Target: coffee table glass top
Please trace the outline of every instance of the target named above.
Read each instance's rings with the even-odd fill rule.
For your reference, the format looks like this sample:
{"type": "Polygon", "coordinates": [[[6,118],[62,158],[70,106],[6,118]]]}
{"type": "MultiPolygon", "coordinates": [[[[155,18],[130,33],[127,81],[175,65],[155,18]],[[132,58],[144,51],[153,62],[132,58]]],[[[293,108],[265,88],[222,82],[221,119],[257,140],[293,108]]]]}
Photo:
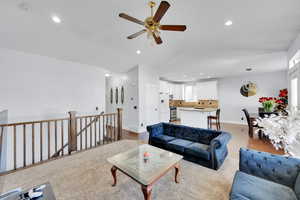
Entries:
{"type": "Polygon", "coordinates": [[[183,158],[183,156],[167,151],[158,148],[147,144],[143,144],[138,147],[122,153],[116,155],[107,159],[110,163],[134,179],[138,182],[144,185],[148,185],[152,183],[183,158]],[[144,159],[144,155],[148,156],[148,160],[144,159]]]}

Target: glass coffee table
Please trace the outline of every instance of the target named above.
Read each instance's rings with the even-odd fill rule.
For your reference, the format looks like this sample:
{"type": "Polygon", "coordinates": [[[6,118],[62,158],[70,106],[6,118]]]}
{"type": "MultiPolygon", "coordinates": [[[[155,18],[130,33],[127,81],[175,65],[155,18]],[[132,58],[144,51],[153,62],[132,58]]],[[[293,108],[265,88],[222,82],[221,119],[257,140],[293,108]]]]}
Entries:
{"type": "Polygon", "coordinates": [[[113,175],[114,182],[112,186],[116,186],[117,183],[116,172],[118,170],[130,177],[134,180],[141,185],[145,200],[151,200],[151,193],[153,184],[161,177],[167,173],[171,169],[175,168],[175,182],[179,184],[178,176],[180,168],[179,167],[179,163],[183,156],[167,151],[158,148],[147,144],[143,144],[135,148],[122,153],[116,155],[107,159],[113,166],[111,169],[112,177],[113,175]]]}

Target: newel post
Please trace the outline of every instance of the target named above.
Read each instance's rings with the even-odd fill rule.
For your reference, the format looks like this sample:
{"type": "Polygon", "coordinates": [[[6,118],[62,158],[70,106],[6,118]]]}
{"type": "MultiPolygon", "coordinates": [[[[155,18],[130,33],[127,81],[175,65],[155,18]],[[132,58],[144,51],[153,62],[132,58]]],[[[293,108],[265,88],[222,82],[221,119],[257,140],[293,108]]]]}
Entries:
{"type": "Polygon", "coordinates": [[[118,134],[118,140],[121,140],[122,138],[122,113],[123,109],[121,108],[117,108],[117,116],[118,130],[117,128],[118,134]]]}
{"type": "Polygon", "coordinates": [[[69,123],[68,140],[68,152],[70,155],[72,151],[77,151],[77,141],[76,124],[76,111],[70,111],[69,113],[68,111],[69,117],[69,123]]]}

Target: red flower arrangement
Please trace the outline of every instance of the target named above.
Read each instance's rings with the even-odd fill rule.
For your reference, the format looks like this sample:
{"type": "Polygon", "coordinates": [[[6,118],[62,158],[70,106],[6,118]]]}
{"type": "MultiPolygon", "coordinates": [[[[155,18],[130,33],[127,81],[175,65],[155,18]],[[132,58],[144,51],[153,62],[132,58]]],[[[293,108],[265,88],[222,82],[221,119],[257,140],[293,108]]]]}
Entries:
{"type": "Polygon", "coordinates": [[[261,97],[260,99],[259,97],[259,102],[262,103],[264,103],[266,101],[276,101],[276,98],[272,97],[261,97]]]}
{"type": "Polygon", "coordinates": [[[280,90],[279,97],[283,98],[287,98],[288,96],[288,90],[286,89],[282,89],[284,90],[280,90]]]}
{"type": "Polygon", "coordinates": [[[262,103],[263,107],[267,107],[269,106],[273,107],[270,104],[274,105],[275,104],[277,104],[277,110],[285,110],[286,106],[287,108],[288,100],[288,91],[287,89],[283,89],[279,91],[279,96],[278,98],[272,97],[263,97],[259,98],[259,102],[262,103]]]}
{"type": "Polygon", "coordinates": [[[278,104],[283,104],[284,103],[283,100],[275,98],[276,97],[261,97],[260,99],[259,97],[259,102],[262,103],[266,102],[267,101],[273,101],[278,104]]]}

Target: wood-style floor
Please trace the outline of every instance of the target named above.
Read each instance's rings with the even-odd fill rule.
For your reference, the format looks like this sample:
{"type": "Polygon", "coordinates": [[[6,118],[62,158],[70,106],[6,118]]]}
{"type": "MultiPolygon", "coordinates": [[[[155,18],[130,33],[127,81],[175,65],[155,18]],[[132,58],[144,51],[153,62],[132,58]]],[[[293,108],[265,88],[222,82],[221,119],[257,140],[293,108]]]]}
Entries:
{"type": "MultiPolygon", "coordinates": [[[[227,132],[231,133],[235,135],[242,135],[243,139],[247,141],[247,148],[254,149],[260,151],[267,152],[275,154],[283,155],[285,153],[281,150],[276,150],[270,142],[266,139],[259,139],[257,135],[256,135],[252,138],[251,139],[248,135],[248,126],[242,125],[232,124],[228,124],[222,123],[221,125],[221,129],[227,132]]],[[[148,141],[148,133],[137,134],[137,133],[129,131],[123,130],[123,139],[140,140],[143,142],[147,143],[148,141]]]]}

